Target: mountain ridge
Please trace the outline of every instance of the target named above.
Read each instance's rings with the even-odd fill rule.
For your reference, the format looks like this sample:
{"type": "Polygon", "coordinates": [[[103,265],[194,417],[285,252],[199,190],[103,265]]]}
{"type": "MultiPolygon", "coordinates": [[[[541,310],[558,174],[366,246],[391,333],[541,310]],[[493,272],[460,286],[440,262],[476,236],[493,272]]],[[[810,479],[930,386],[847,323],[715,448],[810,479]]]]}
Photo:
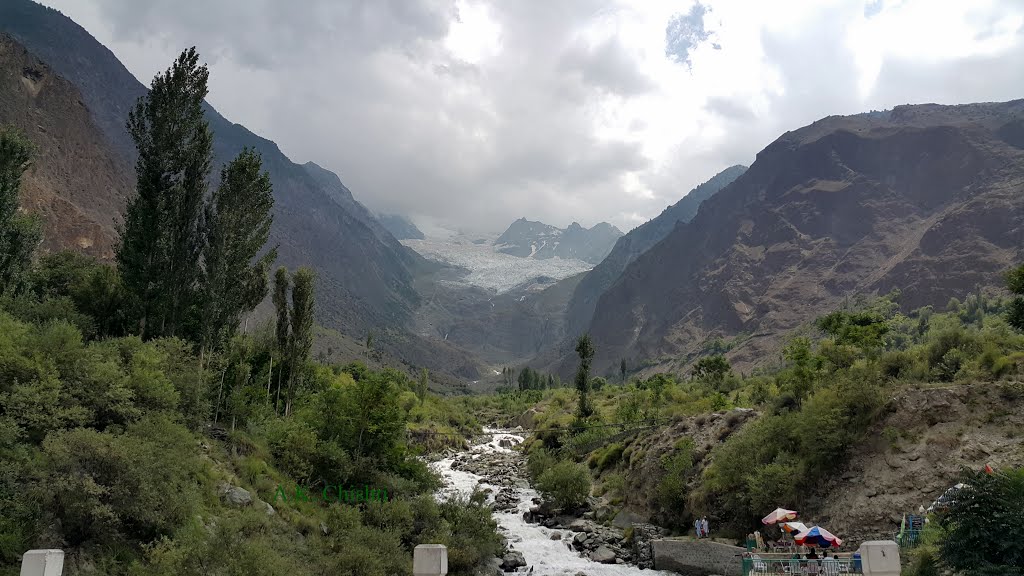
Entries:
{"type": "Polygon", "coordinates": [[[615,281],[630,263],[669,234],[678,221],[688,222],[695,216],[700,205],[708,198],[733,181],[746,170],[747,166],[735,165],[722,171],[693,189],[675,203],[667,207],[657,216],[630,231],[618,239],[609,254],[583,278],[572,295],[567,312],[567,326],[569,334],[576,334],[585,330],[591,321],[598,299],[615,281]]]}
{"type": "Polygon", "coordinates": [[[615,242],[623,233],[607,222],[601,222],[588,229],[573,221],[565,230],[537,221],[531,221],[522,216],[510,225],[494,242],[497,251],[518,257],[544,259],[557,257],[565,259],[577,259],[597,265],[610,251],[615,242]]]}
{"type": "Polygon", "coordinates": [[[749,170],[703,203],[694,220],[677,226],[664,240],[636,259],[601,297],[589,330],[602,354],[596,368],[607,370],[621,358],[650,358],[655,365],[676,369],[684,367],[714,339],[750,335],[729,357],[743,367],[775,357],[781,336],[841,304],[843,298],[902,290],[900,305],[905,309],[945,305],[947,300],[980,286],[1001,286],[1003,270],[1024,255],[1024,137],[1024,99],[1010,102],[943,106],[932,104],[896,107],[889,113],[829,117],[785,134],[761,151],[749,170]]]}

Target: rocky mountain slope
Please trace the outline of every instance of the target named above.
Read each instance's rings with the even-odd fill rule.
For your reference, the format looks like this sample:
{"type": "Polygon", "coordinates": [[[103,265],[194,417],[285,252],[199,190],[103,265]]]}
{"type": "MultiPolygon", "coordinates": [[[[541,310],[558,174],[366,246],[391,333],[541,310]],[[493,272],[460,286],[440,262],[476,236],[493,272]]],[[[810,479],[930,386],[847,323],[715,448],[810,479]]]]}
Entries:
{"type": "MultiPolygon", "coordinates": [[[[258,150],[273,181],[275,198],[274,222],[270,242],[279,246],[279,263],[292,268],[307,264],[318,270],[318,321],[361,339],[370,330],[380,331],[379,346],[393,346],[397,354],[413,363],[440,370],[474,364],[466,354],[448,348],[437,354],[436,346],[404,331],[420,299],[411,285],[420,268],[432,266],[413,251],[401,245],[351,194],[334,174],[313,164],[299,165],[287,158],[275,144],[226,119],[207,105],[207,118],[215,135],[214,152],[218,163],[232,158],[246,145],[258,150]]],[[[119,160],[118,176],[109,178],[124,183],[123,165],[132,166],[136,151],[124,126],[130,109],[146,89],[112,54],[80,26],[59,12],[26,0],[10,0],[0,3],[0,31],[8,33],[79,91],[82,109],[87,110],[119,160]]],[[[116,185],[106,186],[79,180],[69,188],[82,191],[72,202],[98,215],[81,225],[102,228],[94,233],[109,245],[117,206],[107,198],[116,185]]],[[[72,162],[89,147],[71,146],[70,140],[43,142],[42,158],[73,152],[67,159],[72,162]]],[[[86,166],[64,172],[70,180],[90,177],[86,166]]],[[[54,248],[79,246],[69,234],[65,240],[56,234],[54,248]]],[[[81,134],[77,141],[96,141],[95,135],[81,134]]]]}
{"type": "Polygon", "coordinates": [[[567,228],[563,230],[553,226],[521,218],[512,224],[494,243],[498,251],[515,256],[527,258],[547,259],[556,257],[564,259],[576,259],[595,264],[600,262],[609,254],[617,239],[623,235],[616,227],[604,222],[587,229],[574,222],[567,228]]]}
{"type": "Polygon", "coordinates": [[[748,167],[736,165],[725,169],[692,190],[676,203],[666,208],[660,215],[637,227],[618,239],[611,251],[580,283],[573,295],[567,312],[569,334],[579,333],[585,330],[590,322],[598,299],[619,277],[625,268],[640,255],[659,242],[673,230],[677,222],[689,222],[696,214],[701,203],[740,176],[748,167]]]}
{"type": "Polygon", "coordinates": [[[1024,256],[1024,100],[944,107],[935,104],[896,107],[891,112],[827,118],[784,135],[760,152],[748,171],[703,203],[692,222],[679,225],[661,242],[636,259],[599,300],[590,331],[599,352],[594,365],[601,374],[623,357],[652,360],[664,367],[682,367],[716,337],[746,336],[729,354],[741,368],[772,357],[786,332],[836,307],[848,296],[902,290],[901,304],[906,310],[926,305],[944,306],[949,299],[979,286],[1001,285],[1003,270],[1024,256]]]}
{"type": "Polygon", "coordinates": [[[411,221],[401,215],[391,214],[379,214],[377,218],[384,227],[398,240],[422,240],[426,236],[411,221]]]}
{"type": "Polygon", "coordinates": [[[36,147],[32,165],[22,180],[22,205],[32,212],[42,216],[44,227],[43,252],[72,247],[99,258],[112,258],[116,236],[114,228],[128,195],[134,188],[129,165],[110,145],[93,120],[76,87],[57,74],[8,35],[0,33],[0,126],[13,126],[23,133],[36,147]]]}

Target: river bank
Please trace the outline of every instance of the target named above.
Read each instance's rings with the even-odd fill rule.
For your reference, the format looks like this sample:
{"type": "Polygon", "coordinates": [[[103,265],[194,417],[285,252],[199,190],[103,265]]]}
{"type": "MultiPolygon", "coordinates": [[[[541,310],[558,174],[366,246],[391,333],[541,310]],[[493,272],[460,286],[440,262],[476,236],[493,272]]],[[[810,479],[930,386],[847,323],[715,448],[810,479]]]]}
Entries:
{"type": "MultiPolygon", "coordinates": [[[[431,465],[443,478],[445,484],[437,496],[442,499],[459,496],[467,498],[478,488],[491,504],[500,530],[508,542],[508,551],[502,559],[495,559],[493,567],[495,573],[529,572],[536,575],[578,576],[626,576],[667,574],[642,569],[637,565],[649,563],[649,549],[642,540],[640,547],[627,538],[622,529],[595,521],[596,511],[588,512],[582,517],[548,515],[543,512],[540,495],[527,481],[523,455],[513,448],[525,440],[522,431],[484,429],[484,434],[467,450],[448,454],[431,465]]],[[[641,537],[651,534],[648,528],[641,537]]]]}

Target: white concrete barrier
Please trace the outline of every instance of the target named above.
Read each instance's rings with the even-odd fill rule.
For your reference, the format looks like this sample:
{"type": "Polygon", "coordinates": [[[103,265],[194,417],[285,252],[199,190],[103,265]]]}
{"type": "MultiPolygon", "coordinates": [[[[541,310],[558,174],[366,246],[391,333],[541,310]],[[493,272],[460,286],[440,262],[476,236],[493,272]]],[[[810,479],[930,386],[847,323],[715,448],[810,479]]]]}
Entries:
{"type": "Polygon", "coordinates": [[[891,541],[869,541],[861,544],[859,550],[861,557],[863,573],[866,576],[901,576],[901,563],[898,543],[891,541]]]}
{"type": "Polygon", "coordinates": [[[414,576],[444,576],[448,573],[447,551],[446,546],[439,544],[422,544],[415,547],[414,552],[413,572],[414,576]]]}
{"type": "Polygon", "coordinates": [[[64,551],[57,549],[43,549],[39,550],[30,550],[24,554],[21,567],[20,576],[61,576],[63,568],[64,556],[64,551]]]}

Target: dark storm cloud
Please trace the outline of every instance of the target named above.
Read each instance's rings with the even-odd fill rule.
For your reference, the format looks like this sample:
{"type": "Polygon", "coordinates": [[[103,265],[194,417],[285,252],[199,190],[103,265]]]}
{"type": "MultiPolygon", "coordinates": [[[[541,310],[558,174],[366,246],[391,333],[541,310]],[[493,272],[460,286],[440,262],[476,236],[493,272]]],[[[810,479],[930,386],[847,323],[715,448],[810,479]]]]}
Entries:
{"type": "Polygon", "coordinates": [[[691,51],[700,44],[707,41],[711,35],[709,31],[705,30],[704,15],[710,11],[706,6],[697,1],[687,14],[678,14],[669,21],[665,33],[665,52],[667,56],[678,62],[689,66],[691,62],[691,51]]]}

